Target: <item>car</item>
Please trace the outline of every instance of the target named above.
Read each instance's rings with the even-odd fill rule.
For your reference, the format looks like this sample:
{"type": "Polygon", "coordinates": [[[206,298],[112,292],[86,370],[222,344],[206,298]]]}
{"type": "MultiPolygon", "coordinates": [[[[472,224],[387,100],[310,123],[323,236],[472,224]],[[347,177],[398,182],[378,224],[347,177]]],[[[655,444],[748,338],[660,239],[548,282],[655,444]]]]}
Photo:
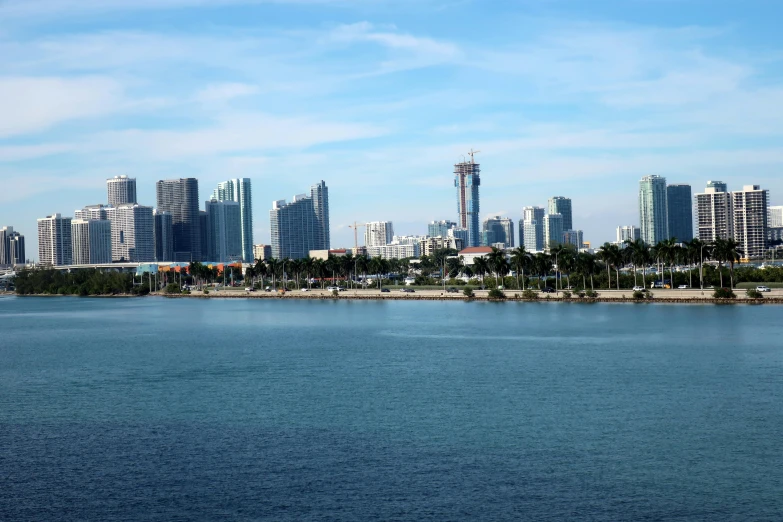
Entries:
{"type": "Polygon", "coordinates": [[[648,290],[645,287],[636,285],[638,286],[634,286],[633,289],[634,292],[639,291],[644,292],[648,290]]]}
{"type": "Polygon", "coordinates": [[[679,284],[678,289],[688,289],[691,288],[687,285],[680,285],[679,284]]]}
{"type": "Polygon", "coordinates": [[[757,286],[756,291],[761,292],[771,292],[771,290],[769,287],[761,285],[762,286],[757,286]]]}
{"type": "Polygon", "coordinates": [[[402,288],[401,290],[400,288],[400,292],[405,293],[413,293],[416,291],[410,288],[402,288]]]}
{"type": "Polygon", "coordinates": [[[544,287],[541,291],[544,293],[555,293],[556,291],[554,288],[550,287],[544,287]]]}
{"type": "Polygon", "coordinates": [[[335,286],[329,286],[325,289],[328,291],[339,291],[339,287],[335,286]]]}
{"type": "Polygon", "coordinates": [[[310,290],[309,288],[305,287],[304,287],[299,290],[302,292],[309,292],[310,290]]]}
{"type": "Polygon", "coordinates": [[[252,287],[246,287],[245,290],[247,292],[253,292],[256,290],[252,287]]]}
{"type": "Polygon", "coordinates": [[[379,291],[382,293],[388,293],[391,291],[387,288],[383,288],[379,291]]]}
{"type": "Polygon", "coordinates": [[[348,289],[345,287],[338,287],[338,291],[345,291],[348,289]]]}
{"type": "Polygon", "coordinates": [[[570,286],[567,286],[563,289],[568,290],[573,290],[574,288],[575,287],[568,285],[570,286]]]}
{"type": "Polygon", "coordinates": [[[446,292],[451,293],[457,293],[458,291],[458,289],[454,287],[450,287],[446,289],[446,292]]]}

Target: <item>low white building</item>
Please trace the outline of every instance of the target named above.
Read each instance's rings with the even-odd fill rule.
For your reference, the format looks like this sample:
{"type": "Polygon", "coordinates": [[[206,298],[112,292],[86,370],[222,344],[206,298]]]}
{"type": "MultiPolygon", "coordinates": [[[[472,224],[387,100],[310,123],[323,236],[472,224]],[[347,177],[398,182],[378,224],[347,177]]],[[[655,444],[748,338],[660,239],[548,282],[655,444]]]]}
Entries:
{"type": "Polygon", "coordinates": [[[459,252],[458,256],[463,259],[463,263],[467,266],[473,265],[475,259],[480,257],[484,257],[492,252],[492,248],[485,246],[481,246],[479,247],[469,247],[464,249],[459,252]]]}

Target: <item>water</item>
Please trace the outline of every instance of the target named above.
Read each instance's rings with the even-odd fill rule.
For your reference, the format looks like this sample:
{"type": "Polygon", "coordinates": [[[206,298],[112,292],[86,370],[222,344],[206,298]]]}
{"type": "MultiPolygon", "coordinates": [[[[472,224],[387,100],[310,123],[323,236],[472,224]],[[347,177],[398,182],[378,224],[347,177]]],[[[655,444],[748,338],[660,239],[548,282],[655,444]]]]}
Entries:
{"type": "Polygon", "coordinates": [[[0,520],[598,520],[779,520],[783,518],[783,328],[780,307],[511,303],[138,299],[0,298],[0,520]]]}

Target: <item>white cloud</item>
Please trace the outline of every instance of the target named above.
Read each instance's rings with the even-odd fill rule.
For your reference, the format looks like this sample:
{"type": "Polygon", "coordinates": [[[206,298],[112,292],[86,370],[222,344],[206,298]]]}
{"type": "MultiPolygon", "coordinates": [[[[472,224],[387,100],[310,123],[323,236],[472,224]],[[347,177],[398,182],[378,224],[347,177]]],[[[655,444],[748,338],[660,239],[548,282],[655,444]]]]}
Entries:
{"type": "Polygon", "coordinates": [[[210,85],[198,92],[195,97],[198,102],[205,103],[212,103],[229,101],[235,98],[256,94],[259,90],[257,86],[243,83],[221,83],[210,85]]]}
{"type": "Polygon", "coordinates": [[[123,103],[122,87],[114,80],[102,77],[62,78],[51,77],[0,77],[0,138],[29,133],[44,130],[65,121],[101,116],[117,111],[123,103]]]}

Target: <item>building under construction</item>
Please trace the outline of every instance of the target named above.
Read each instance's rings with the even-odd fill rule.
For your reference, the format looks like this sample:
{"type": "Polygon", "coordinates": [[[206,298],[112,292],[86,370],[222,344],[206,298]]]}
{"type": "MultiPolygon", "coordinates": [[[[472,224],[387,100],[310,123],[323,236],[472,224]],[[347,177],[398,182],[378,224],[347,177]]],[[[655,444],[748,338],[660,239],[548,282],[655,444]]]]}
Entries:
{"type": "Polygon", "coordinates": [[[468,239],[466,247],[473,247],[480,246],[481,240],[481,230],[479,224],[479,215],[480,209],[479,198],[480,176],[480,165],[474,161],[473,155],[479,151],[470,151],[470,161],[461,162],[454,165],[455,185],[457,192],[458,223],[460,227],[467,229],[468,239]]]}

